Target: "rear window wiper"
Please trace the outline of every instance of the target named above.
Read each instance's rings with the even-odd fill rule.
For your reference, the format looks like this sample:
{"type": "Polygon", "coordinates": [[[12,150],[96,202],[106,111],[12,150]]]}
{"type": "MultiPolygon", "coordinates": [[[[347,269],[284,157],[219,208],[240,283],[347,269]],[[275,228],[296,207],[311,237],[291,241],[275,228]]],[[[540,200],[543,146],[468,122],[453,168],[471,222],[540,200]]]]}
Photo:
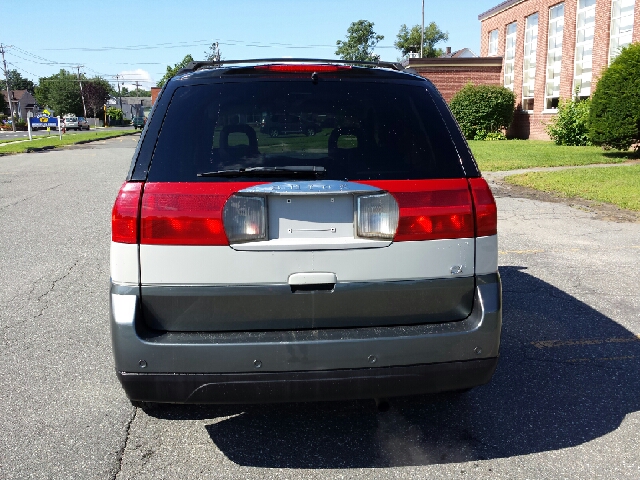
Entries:
{"type": "Polygon", "coordinates": [[[322,166],[280,166],[278,167],[252,167],[236,169],[231,169],[198,173],[197,177],[229,177],[252,176],[284,176],[282,174],[296,176],[316,176],[325,174],[325,168],[322,166]]]}

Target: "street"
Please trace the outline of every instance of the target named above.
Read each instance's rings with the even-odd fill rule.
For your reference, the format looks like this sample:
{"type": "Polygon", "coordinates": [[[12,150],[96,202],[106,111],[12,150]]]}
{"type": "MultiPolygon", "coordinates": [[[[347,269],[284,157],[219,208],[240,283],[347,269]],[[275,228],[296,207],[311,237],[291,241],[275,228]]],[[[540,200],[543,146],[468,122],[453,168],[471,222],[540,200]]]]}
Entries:
{"type": "Polygon", "coordinates": [[[126,175],[138,136],[127,136],[54,151],[0,157],[0,323],[2,330],[0,365],[0,478],[106,479],[297,478],[424,478],[435,479],[640,478],[640,292],[640,224],[597,220],[592,213],[567,206],[508,196],[508,190],[498,189],[500,271],[503,281],[504,320],[500,363],[491,383],[464,393],[392,399],[388,412],[378,412],[373,401],[241,406],[193,406],[163,405],[145,409],[131,407],[116,378],[111,354],[108,303],[110,211],[117,192],[126,175]]]}

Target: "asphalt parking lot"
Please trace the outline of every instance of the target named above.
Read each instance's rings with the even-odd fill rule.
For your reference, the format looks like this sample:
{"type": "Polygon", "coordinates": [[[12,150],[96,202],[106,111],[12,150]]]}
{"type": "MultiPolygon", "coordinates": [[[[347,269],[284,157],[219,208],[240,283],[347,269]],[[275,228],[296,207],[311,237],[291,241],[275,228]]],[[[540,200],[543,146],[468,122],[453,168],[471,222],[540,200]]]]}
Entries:
{"type": "Polygon", "coordinates": [[[2,328],[0,367],[0,478],[111,479],[194,478],[497,478],[501,479],[568,478],[640,479],[640,292],[640,224],[598,220],[590,211],[500,194],[498,198],[500,269],[503,280],[504,322],[500,363],[491,383],[461,395],[446,394],[392,400],[389,412],[377,413],[373,401],[245,406],[161,406],[145,410],[133,408],[124,396],[113,371],[108,316],[110,213],[112,203],[129,167],[137,136],[123,137],[55,151],[0,157],[0,324],[2,328]]]}

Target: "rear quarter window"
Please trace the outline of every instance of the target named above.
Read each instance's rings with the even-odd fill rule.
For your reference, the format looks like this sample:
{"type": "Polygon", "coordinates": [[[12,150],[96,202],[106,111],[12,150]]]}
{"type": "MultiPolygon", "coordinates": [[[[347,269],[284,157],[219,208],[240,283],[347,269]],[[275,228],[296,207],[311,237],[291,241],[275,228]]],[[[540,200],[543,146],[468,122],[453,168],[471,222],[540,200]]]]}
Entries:
{"type": "Polygon", "coordinates": [[[214,177],[197,177],[198,173],[251,167],[306,166],[321,166],[325,168],[324,180],[397,180],[465,177],[465,173],[450,133],[429,92],[424,85],[410,85],[400,83],[326,80],[316,83],[297,80],[260,81],[183,86],[175,89],[158,137],[148,176],[149,181],[192,181],[225,182],[234,179],[214,177]]]}

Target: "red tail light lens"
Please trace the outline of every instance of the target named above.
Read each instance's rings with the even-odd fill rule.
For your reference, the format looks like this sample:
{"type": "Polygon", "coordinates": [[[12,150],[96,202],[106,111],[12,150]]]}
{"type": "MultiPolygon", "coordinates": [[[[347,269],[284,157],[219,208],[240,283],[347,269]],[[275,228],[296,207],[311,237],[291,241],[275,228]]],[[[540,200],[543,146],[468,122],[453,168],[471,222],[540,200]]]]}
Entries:
{"type": "Polygon", "coordinates": [[[140,205],[140,198],[144,184],[140,182],[125,182],[119,191],[112,210],[112,242],[135,244],[138,242],[138,213],[140,205]]]}
{"type": "Polygon", "coordinates": [[[142,200],[141,213],[141,244],[188,245],[229,245],[223,224],[223,208],[230,195],[239,190],[255,185],[255,183],[242,182],[231,182],[227,183],[147,183],[142,200]]]}
{"type": "Polygon", "coordinates": [[[397,232],[394,238],[394,242],[460,238],[469,238],[474,236],[474,227],[472,203],[468,185],[465,179],[455,179],[453,180],[383,181],[367,183],[387,191],[395,197],[398,203],[400,216],[397,232]]]}
{"type": "Polygon", "coordinates": [[[486,181],[482,178],[473,178],[468,180],[472,192],[475,210],[476,222],[476,230],[475,234],[477,237],[497,235],[497,209],[494,197],[486,181]]]}
{"type": "Polygon", "coordinates": [[[274,72],[306,73],[312,73],[316,72],[320,73],[325,72],[335,72],[345,70],[349,70],[353,67],[346,65],[308,65],[286,64],[279,65],[262,65],[254,67],[255,70],[269,71],[274,72]]]}

